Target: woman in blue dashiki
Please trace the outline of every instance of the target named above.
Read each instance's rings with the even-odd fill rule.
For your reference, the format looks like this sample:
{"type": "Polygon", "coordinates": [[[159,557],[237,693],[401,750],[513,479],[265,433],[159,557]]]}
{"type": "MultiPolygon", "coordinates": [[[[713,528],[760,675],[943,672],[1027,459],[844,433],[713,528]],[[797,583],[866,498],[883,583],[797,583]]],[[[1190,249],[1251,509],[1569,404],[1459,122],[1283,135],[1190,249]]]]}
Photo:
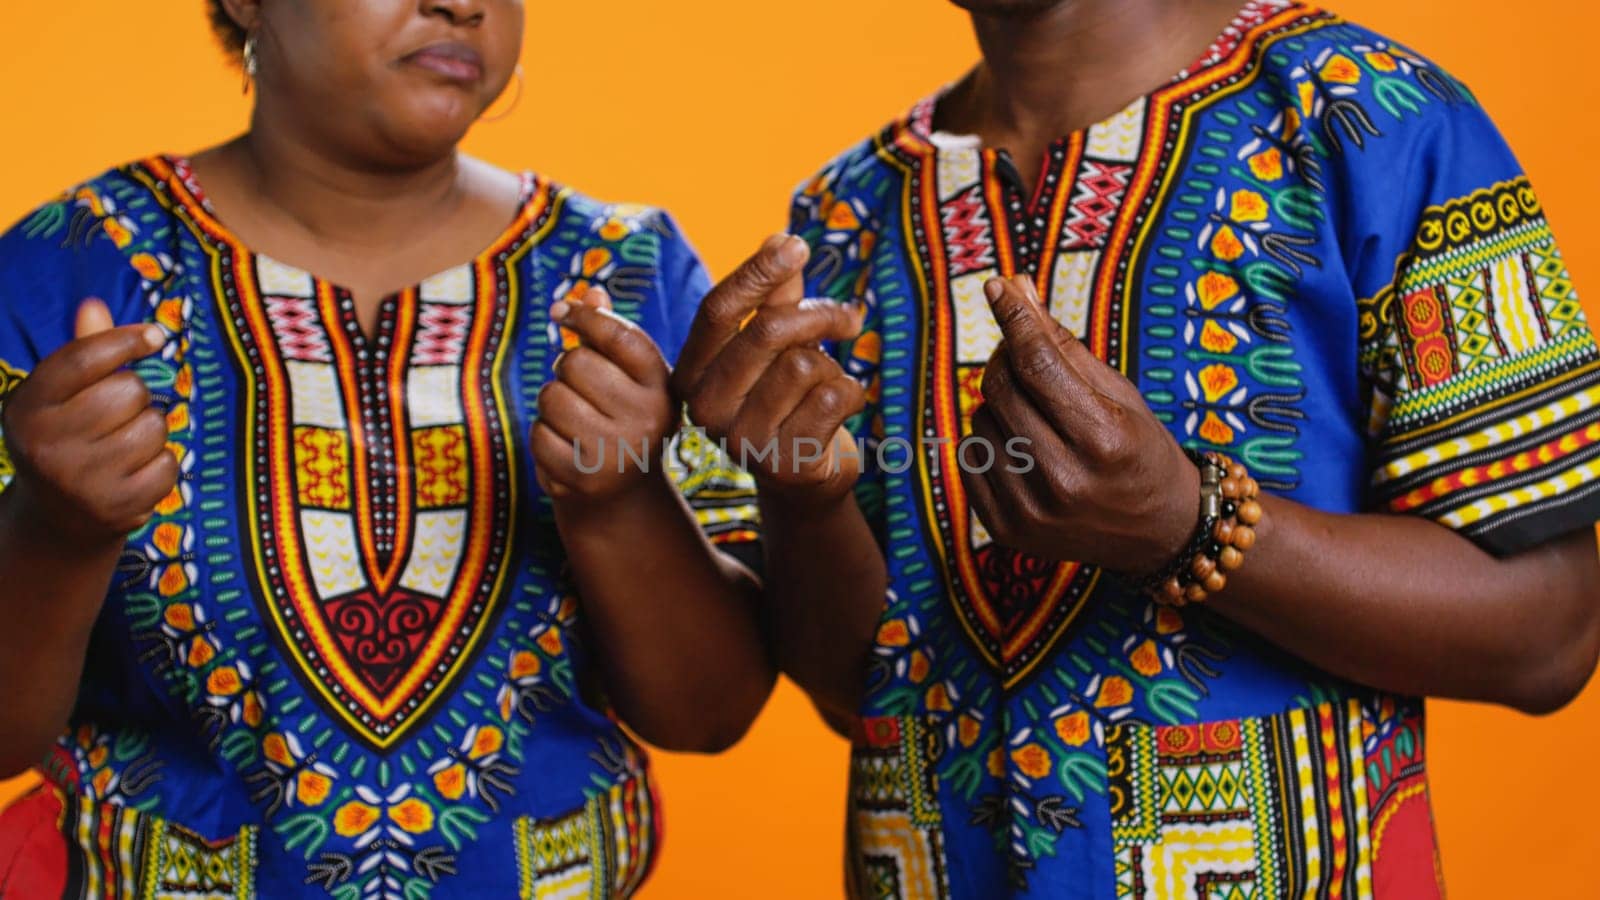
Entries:
{"type": "Polygon", "coordinates": [[[1458,696],[1544,713],[1566,704],[1590,677],[1600,645],[1593,524],[1600,516],[1600,358],[1536,194],[1489,119],[1462,85],[1420,55],[1311,5],[1283,0],[957,0],[971,11],[985,59],[971,74],[830,164],[795,197],[793,231],[804,244],[773,250],[748,272],[749,290],[712,293],[676,372],[694,421],[741,442],[779,421],[780,449],[831,446],[755,467],[781,664],[853,740],[849,881],[854,896],[919,898],[1438,897],[1420,696],[1458,696]],[[758,307],[754,323],[734,338],[723,325],[758,307]],[[809,342],[836,339],[831,360],[809,342]]]}
{"type": "Polygon", "coordinates": [[[773,679],[754,616],[755,578],[729,555],[752,541],[752,493],[704,442],[680,436],[667,371],[709,280],[671,220],[658,210],[602,204],[536,175],[517,176],[459,155],[456,142],[512,79],[524,22],[521,0],[213,0],[211,14],[257,95],[248,134],[190,158],[159,156],[115,168],[45,205],[0,239],[0,372],[4,372],[4,453],[0,470],[0,693],[0,762],[8,774],[36,766],[46,783],[0,817],[0,894],[9,897],[240,897],[608,896],[632,894],[651,869],[660,821],[644,755],[620,725],[666,748],[711,751],[734,742],[762,706],[773,679]]]}

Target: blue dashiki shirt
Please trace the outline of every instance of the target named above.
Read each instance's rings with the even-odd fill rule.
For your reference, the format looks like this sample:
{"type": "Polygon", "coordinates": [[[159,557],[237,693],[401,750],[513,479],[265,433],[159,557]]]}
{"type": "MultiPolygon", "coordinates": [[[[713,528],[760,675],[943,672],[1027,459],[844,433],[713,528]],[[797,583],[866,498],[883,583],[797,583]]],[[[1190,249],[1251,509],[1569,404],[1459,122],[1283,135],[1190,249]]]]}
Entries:
{"type": "MultiPolygon", "coordinates": [[[[72,725],[40,767],[47,784],[0,820],[0,844],[23,845],[0,869],[66,897],[244,897],[609,896],[630,894],[647,876],[660,822],[645,759],[594,694],[576,599],[548,502],[536,484],[526,443],[537,397],[569,335],[551,325],[549,305],[598,284],[673,357],[709,284],[701,264],[665,214],[647,208],[604,205],[531,175],[516,219],[480,257],[385,299],[376,335],[363,334],[346,290],[243,247],[213,216],[182,159],[157,158],[115,169],[42,208],[0,240],[0,369],[8,392],[43,358],[70,339],[76,304],[90,296],[106,299],[118,323],[158,322],[169,336],[165,349],[135,367],[165,409],[183,479],[146,527],[131,535],[95,633],[72,725]]],[[[731,546],[754,538],[751,485],[687,431],[670,452],[673,469],[712,540],[731,546]]]]}
{"type": "Polygon", "coordinates": [[[932,132],[935,98],[836,160],[796,194],[792,228],[813,246],[809,291],[867,306],[867,329],[838,356],[868,388],[868,408],[855,424],[870,465],[857,494],[887,552],[892,586],[874,650],[849,790],[850,882],[855,896],[920,898],[1433,897],[1440,892],[1424,762],[1422,701],[1343,684],[1202,608],[1160,609],[1096,568],[1036,559],[995,545],[970,509],[958,474],[957,445],[979,400],[980,373],[1001,335],[980,289],[994,275],[1031,274],[1054,315],[1134,383],[1184,446],[1222,451],[1246,463],[1267,490],[1322,510],[1427,516],[1497,554],[1510,554],[1600,520],[1600,358],[1537,198],[1494,126],[1461,84],[1417,54],[1310,5],[1251,1],[1202,58],[1163,87],[1049,148],[1036,195],[1024,196],[1009,158],[968,138],[932,132]]]}

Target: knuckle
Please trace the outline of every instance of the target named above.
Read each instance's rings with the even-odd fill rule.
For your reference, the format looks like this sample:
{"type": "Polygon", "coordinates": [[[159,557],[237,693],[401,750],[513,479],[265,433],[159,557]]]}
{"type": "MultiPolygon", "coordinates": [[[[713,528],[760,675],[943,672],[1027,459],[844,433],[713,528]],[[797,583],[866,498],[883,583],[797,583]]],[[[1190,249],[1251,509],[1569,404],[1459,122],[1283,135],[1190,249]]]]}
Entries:
{"type": "Polygon", "coordinates": [[[997,402],[1002,400],[1014,393],[1014,387],[1008,367],[1002,366],[992,366],[985,372],[980,385],[980,394],[985,401],[997,402]]]}
{"type": "Polygon", "coordinates": [[[804,348],[795,347],[787,350],[780,356],[778,363],[783,373],[793,378],[802,379],[808,378],[818,369],[818,361],[815,352],[804,348]]]}
{"type": "Polygon", "coordinates": [[[746,328],[746,332],[752,340],[762,345],[773,345],[782,343],[787,332],[787,319],[769,311],[755,317],[746,328]]]}
{"type": "Polygon", "coordinates": [[[1056,359],[1052,349],[1040,341],[1030,341],[1012,348],[1012,363],[1018,375],[1024,378],[1041,378],[1051,374],[1055,371],[1056,359]]]}
{"type": "Polygon", "coordinates": [[[817,388],[814,401],[818,410],[830,417],[844,411],[846,398],[843,387],[836,383],[825,383],[817,388]]]}

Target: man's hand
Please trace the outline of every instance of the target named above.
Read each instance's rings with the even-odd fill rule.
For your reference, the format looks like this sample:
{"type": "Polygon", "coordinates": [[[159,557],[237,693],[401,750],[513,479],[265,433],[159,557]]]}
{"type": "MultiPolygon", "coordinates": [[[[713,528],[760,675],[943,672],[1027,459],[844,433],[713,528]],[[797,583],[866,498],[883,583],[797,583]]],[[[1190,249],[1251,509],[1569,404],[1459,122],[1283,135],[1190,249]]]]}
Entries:
{"type": "Polygon", "coordinates": [[[988,441],[998,460],[1012,438],[1024,438],[1035,465],[1026,474],[1014,470],[1026,467],[994,465],[985,473],[963,470],[962,475],[972,506],[998,543],[1044,558],[1081,561],[1132,574],[1155,572],[1177,556],[1196,527],[1199,498],[1198,472],[1131,382],[1102,362],[1045,310],[1031,281],[1022,277],[991,280],[984,288],[1005,338],[988,361],[982,383],[983,405],[972,415],[972,436],[988,441]]]}
{"type": "Polygon", "coordinates": [[[847,495],[862,471],[855,442],[842,424],[864,406],[863,388],[817,346],[824,340],[848,340],[860,333],[861,316],[852,308],[829,301],[803,299],[802,270],[809,252],[803,241],[792,237],[774,237],[707,296],[694,322],[672,379],[675,393],[687,403],[691,420],[727,447],[735,462],[747,467],[765,492],[806,504],[824,504],[847,495]]]}
{"type": "Polygon", "coordinates": [[[52,541],[81,550],[118,543],[149,519],[155,506],[172,491],[179,474],[178,462],[166,448],[168,432],[164,414],[151,405],[151,395],[139,377],[124,367],[159,350],[165,339],[159,327],[150,323],[115,327],[103,302],[89,299],[78,308],[74,340],[45,358],[7,400],[3,410],[5,440],[18,471],[11,487],[19,515],[39,526],[52,541]]]}
{"type": "Polygon", "coordinates": [[[563,354],[555,364],[555,376],[539,394],[539,417],[531,432],[531,445],[541,486],[558,502],[568,497],[597,502],[614,498],[660,471],[662,447],[679,423],[668,388],[669,369],[660,350],[641,328],[610,311],[605,293],[595,287],[578,304],[556,303],[551,316],[580,339],[580,345],[563,354]]]}

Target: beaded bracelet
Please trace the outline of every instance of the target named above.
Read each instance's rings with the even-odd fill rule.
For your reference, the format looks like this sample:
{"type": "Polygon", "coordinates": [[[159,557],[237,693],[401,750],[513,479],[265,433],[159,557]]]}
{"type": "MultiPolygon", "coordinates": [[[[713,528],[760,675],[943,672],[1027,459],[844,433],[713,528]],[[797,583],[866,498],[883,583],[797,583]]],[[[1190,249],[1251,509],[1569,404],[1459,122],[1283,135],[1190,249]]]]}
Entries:
{"type": "Polygon", "coordinates": [[[1201,480],[1200,520],[1191,540],[1173,562],[1141,583],[1141,590],[1159,603],[1176,607],[1203,602],[1226,587],[1227,573],[1235,571],[1243,564],[1244,554],[1254,547],[1256,536],[1254,528],[1263,516],[1258,500],[1259,486],[1244,467],[1219,453],[1185,450],[1200,471],[1201,480]]]}

